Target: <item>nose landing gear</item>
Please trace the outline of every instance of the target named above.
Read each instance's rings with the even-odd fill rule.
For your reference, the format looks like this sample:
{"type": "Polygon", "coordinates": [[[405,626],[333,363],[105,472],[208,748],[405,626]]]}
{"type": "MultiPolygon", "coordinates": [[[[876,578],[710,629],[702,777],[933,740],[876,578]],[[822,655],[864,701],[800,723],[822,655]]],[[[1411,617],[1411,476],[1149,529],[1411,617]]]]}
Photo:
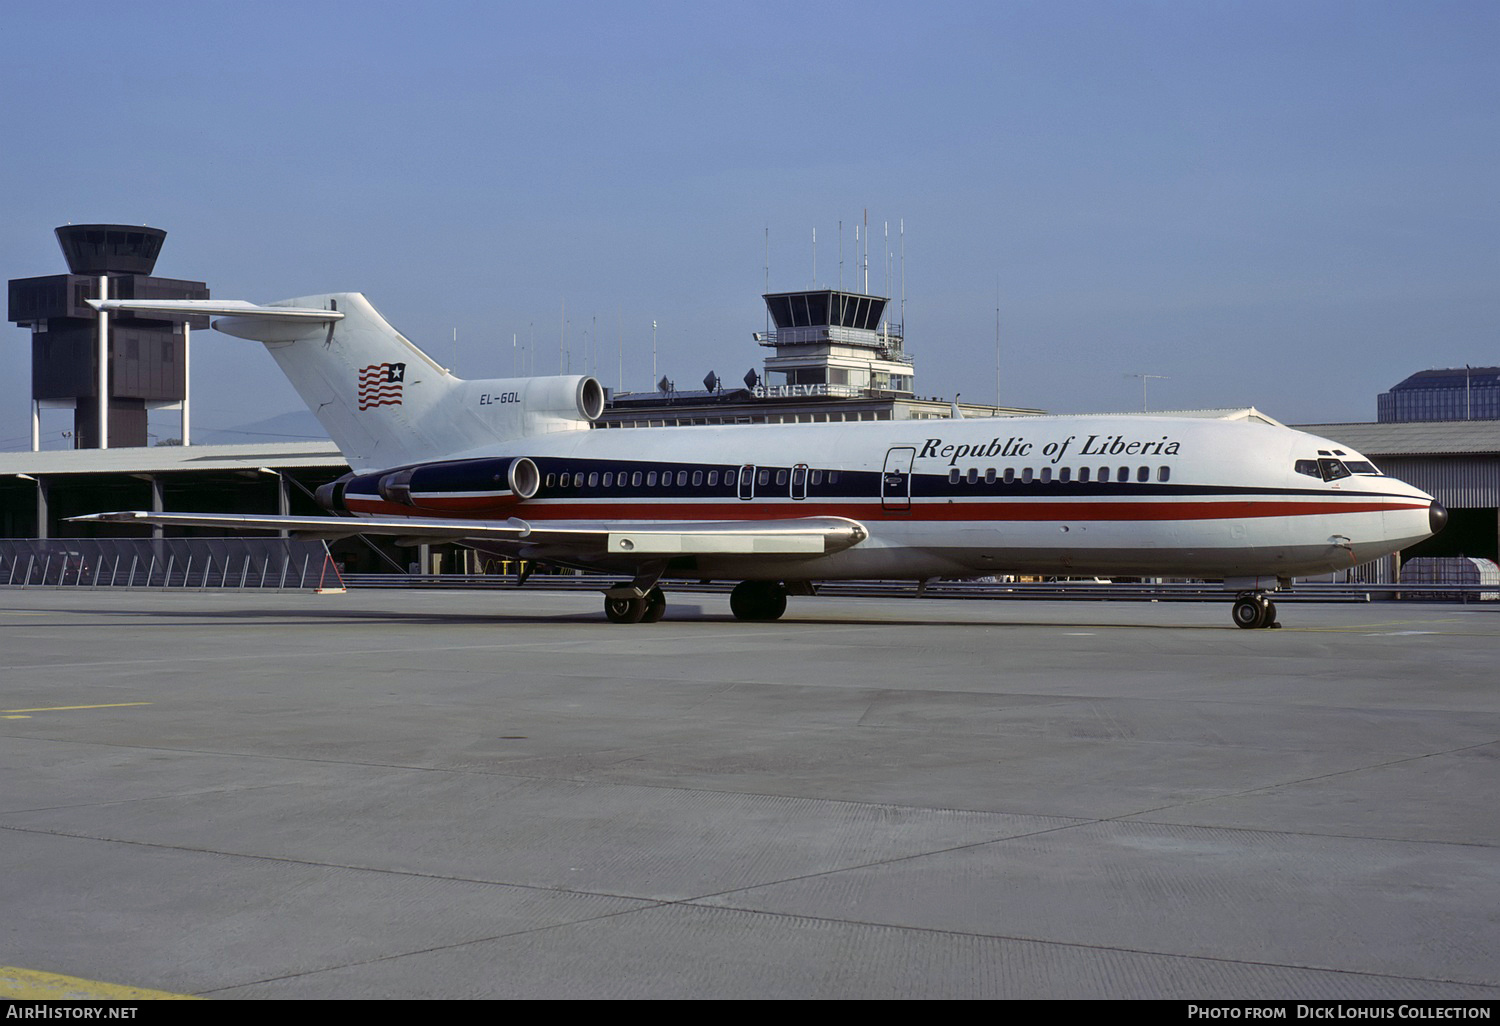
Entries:
{"type": "Polygon", "coordinates": [[[1232,609],[1232,619],[1237,627],[1245,629],[1278,628],[1282,626],[1276,620],[1276,606],[1264,592],[1249,592],[1238,595],[1232,609]]]}

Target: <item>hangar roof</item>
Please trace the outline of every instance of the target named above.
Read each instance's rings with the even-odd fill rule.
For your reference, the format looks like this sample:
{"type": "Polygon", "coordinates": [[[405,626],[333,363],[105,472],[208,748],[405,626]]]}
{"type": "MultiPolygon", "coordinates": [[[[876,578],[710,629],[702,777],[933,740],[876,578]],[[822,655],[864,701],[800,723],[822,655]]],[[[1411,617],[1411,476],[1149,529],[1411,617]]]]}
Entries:
{"type": "Polygon", "coordinates": [[[1253,407],[1244,408],[1215,408],[1184,410],[1136,411],[1126,411],[1114,413],[1086,414],[1073,414],[1069,416],[1093,416],[1108,417],[1129,416],[1152,417],[1174,417],[1256,422],[1278,427],[1285,426],[1276,419],[1253,407]]]}
{"type": "Polygon", "coordinates": [[[48,451],[0,452],[0,475],[139,474],[252,469],[262,467],[273,469],[316,468],[347,468],[348,462],[330,440],[261,444],[166,446],[48,451]]]}
{"type": "Polygon", "coordinates": [[[1456,421],[1391,423],[1359,423],[1296,425],[1297,429],[1347,444],[1367,456],[1500,454],[1500,420],[1456,421]]]}

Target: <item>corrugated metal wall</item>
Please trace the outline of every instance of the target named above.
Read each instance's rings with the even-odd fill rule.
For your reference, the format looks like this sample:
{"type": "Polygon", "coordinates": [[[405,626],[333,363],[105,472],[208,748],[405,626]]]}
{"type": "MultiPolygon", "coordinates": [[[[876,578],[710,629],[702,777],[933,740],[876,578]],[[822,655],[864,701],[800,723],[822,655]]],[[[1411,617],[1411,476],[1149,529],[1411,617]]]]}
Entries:
{"type": "Polygon", "coordinates": [[[1441,457],[1391,456],[1375,457],[1378,467],[1388,475],[1399,478],[1427,492],[1450,508],[1500,508],[1500,459],[1492,455],[1477,456],[1445,456],[1441,457]]]}

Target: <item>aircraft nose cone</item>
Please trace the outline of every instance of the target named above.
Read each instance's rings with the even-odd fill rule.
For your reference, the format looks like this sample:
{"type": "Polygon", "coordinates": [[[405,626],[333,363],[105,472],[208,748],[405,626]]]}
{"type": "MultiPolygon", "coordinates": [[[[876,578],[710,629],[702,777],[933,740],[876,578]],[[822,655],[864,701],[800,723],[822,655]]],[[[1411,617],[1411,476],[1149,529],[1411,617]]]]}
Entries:
{"type": "Polygon", "coordinates": [[[1432,501],[1429,511],[1429,524],[1431,533],[1435,535],[1441,531],[1447,524],[1449,517],[1448,511],[1440,502],[1432,501]]]}

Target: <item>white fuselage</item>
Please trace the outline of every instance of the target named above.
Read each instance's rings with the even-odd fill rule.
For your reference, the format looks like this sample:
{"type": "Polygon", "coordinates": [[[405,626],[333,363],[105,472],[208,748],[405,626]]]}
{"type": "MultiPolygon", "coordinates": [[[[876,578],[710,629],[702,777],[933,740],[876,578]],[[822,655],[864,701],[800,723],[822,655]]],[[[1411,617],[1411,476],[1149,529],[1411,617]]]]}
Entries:
{"type": "MultiPolygon", "coordinates": [[[[532,524],[718,522],[842,516],[862,523],[870,537],[856,546],[812,560],[723,555],[695,557],[669,568],[668,576],[763,579],[916,578],[1012,572],[1282,579],[1342,569],[1383,556],[1428,537],[1430,496],[1394,478],[1358,472],[1330,480],[1304,472],[1320,460],[1363,466],[1364,458],[1325,439],[1265,423],[1145,416],[1053,416],[996,419],[585,430],[538,435],[453,455],[455,460],[522,455],[537,463],[542,479],[535,497],[494,506],[476,491],[447,494],[456,505],[426,515],[525,520],[532,524]]],[[[412,515],[412,509],[350,491],[349,509],[364,516],[412,515]]]]}

